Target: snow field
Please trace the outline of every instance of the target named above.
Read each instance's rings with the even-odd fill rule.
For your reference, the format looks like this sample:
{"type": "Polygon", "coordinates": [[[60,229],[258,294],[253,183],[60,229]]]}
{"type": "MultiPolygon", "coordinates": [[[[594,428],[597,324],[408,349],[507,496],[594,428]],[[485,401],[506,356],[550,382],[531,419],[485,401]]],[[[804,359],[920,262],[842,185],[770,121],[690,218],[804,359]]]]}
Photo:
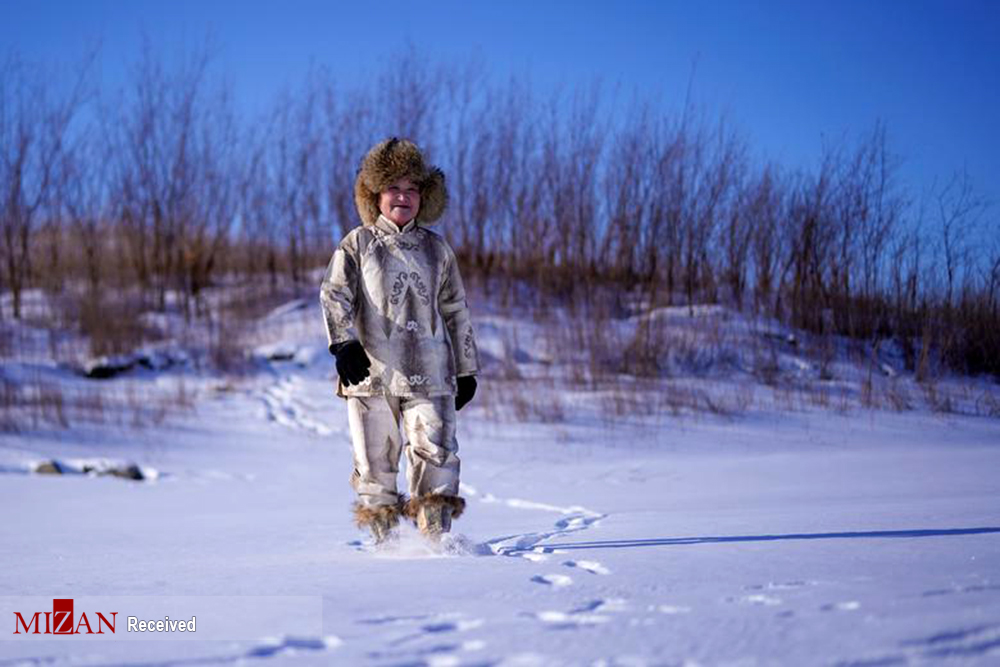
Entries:
{"type": "Polygon", "coordinates": [[[591,416],[590,407],[567,401],[562,421],[495,419],[476,401],[460,413],[458,433],[466,511],[442,546],[428,545],[409,527],[389,549],[377,550],[351,523],[350,456],[345,404],[332,394],[332,365],[312,331],[286,323],[304,310],[290,307],[275,316],[283,325],[275,341],[290,352],[253,380],[216,392],[217,378],[190,379],[200,398],[193,413],[141,431],[94,426],[0,436],[0,502],[12,509],[0,526],[0,596],[173,595],[317,595],[323,598],[322,633],[308,635],[285,632],[251,641],[0,641],[0,664],[53,665],[135,664],[605,665],[992,665],[1000,659],[1000,421],[930,412],[759,411],[738,419],[717,415],[635,417],[612,428],[591,416]],[[143,483],[92,474],[30,475],[31,461],[131,461],[158,474],[143,483]]]}

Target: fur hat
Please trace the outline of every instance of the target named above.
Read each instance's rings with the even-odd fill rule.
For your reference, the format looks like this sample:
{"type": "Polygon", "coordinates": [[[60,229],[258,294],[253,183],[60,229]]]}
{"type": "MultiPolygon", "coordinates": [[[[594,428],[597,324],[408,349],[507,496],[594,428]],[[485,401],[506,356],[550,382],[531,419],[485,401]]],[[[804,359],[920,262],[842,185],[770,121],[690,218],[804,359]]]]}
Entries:
{"type": "Polygon", "coordinates": [[[416,221],[422,224],[432,224],[440,218],[446,207],[448,198],[443,171],[434,166],[426,164],[418,147],[411,141],[394,137],[377,144],[368,152],[362,161],[355,184],[355,203],[362,222],[366,225],[373,225],[380,214],[379,203],[379,194],[400,178],[408,178],[418,186],[421,199],[416,221]]]}

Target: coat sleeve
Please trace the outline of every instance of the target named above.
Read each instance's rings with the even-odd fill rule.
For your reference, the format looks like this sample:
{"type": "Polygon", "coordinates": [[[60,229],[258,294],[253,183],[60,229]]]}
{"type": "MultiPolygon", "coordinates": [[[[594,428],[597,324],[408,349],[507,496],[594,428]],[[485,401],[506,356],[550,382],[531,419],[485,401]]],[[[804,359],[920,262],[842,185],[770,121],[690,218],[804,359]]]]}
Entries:
{"type": "Polygon", "coordinates": [[[438,307],[451,340],[457,376],[474,375],[479,371],[479,357],[473,328],[466,300],[466,295],[455,255],[451,248],[445,243],[447,250],[444,275],[438,299],[438,307]]]}
{"type": "Polygon", "coordinates": [[[357,300],[359,276],[359,263],[353,236],[348,236],[339,244],[330,261],[320,288],[320,302],[330,346],[349,340],[358,339],[354,324],[357,307],[357,300]]]}

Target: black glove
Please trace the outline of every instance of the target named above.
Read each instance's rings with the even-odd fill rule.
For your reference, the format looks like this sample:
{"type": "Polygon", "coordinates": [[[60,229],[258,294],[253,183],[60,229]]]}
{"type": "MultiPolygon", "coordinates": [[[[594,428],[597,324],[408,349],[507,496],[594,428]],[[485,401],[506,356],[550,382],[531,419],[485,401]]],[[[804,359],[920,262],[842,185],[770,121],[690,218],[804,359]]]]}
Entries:
{"type": "Polygon", "coordinates": [[[465,405],[474,397],[477,386],[477,382],[475,376],[461,376],[457,378],[457,394],[455,400],[455,405],[456,411],[461,409],[465,405]]]}
{"type": "Polygon", "coordinates": [[[336,356],[336,367],[339,375],[345,385],[360,384],[369,374],[368,369],[371,363],[360,342],[356,340],[350,340],[345,342],[331,345],[330,352],[336,356]]]}

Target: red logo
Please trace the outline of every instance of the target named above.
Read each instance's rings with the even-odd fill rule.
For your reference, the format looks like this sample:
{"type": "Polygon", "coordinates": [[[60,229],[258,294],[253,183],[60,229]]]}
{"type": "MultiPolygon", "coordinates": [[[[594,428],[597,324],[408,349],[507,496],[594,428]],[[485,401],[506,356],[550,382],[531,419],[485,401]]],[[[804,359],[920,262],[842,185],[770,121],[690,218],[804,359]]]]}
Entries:
{"type": "Polygon", "coordinates": [[[117,612],[110,612],[111,622],[102,612],[96,612],[97,632],[93,630],[90,622],[85,612],[81,613],[78,621],[74,626],[74,599],[53,599],[52,611],[36,612],[26,621],[21,612],[13,612],[15,617],[15,628],[14,634],[28,634],[42,634],[63,635],[86,634],[105,634],[104,629],[105,624],[113,635],[115,632],[115,625],[117,612]],[[44,616],[44,632],[40,629],[42,616],[44,616]]]}
{"type": "MultiPolygon", "coordinates": [[[[73,615],[74,599],[53,599],[53,618],[55,628],[53,634],[73,634],[73,615]]],[[[15,632],[17,630],[15,622],[15,632]]]]}

